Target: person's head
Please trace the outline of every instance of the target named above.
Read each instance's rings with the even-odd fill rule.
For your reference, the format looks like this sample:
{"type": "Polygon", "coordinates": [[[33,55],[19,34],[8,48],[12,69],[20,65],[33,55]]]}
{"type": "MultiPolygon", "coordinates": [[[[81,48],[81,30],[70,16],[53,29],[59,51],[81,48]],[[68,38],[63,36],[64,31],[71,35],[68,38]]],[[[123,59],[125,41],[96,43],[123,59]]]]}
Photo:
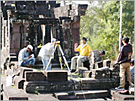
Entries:
{"type": "Polygon", "coordinates": [[[86,44],[87,40],[84,36],[81,40],[82,45],[83,44],[86,44]]]}
{"type": "Polygon", "coordinates": [[[105,51],[100,51],[100,55],[105,55],[105,51]]]}
{"type": "Polygon", "coordinates": [[[32,45],[28,45],[27,48],[27,52],[29,52],[29,53],[33,51],[33,46],[32,45]]]}
{"type": "Polygon", "coordinates": [[[131,60],[130,65],[133,66],[134,66],[134,60],[131,60]]]}
{"type": "Polygon", "coordinates": [[[55,46],[56,45],[57,39],[53,38],[51,41],[51,44],[52,42],[55,46]]]}
{"type": "Polygon", "coordinates": [[[129,38],[128,37],[124,37],[122,40],[123,44],[128,44],[129,40],[129,38]]]}

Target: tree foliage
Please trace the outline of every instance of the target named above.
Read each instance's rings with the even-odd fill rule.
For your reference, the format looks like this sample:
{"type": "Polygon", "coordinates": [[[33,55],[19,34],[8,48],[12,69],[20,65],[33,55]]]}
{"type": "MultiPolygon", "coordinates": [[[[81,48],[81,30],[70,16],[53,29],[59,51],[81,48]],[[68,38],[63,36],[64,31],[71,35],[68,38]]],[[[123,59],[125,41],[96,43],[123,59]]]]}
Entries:
{"type": "MultiPolygon", "coordinates": [[[[81,37],[83,36],[87,37],[89,41],[88,42],[92,48],[92,49],[105,50],[106,52],[106,56],[105,54],[104,58],[108,58],[112,60],[114,60],[116,59],[118,55],[119,39],[119,33],[120,15],[120,1],[112,1],[106,2],[108,1],[103,1],[101,2],[97,2],[99,3],[95,6],[93,6],[89,7],[86,13],[86,15],[81,17],[81,37]]],[[[134,32],[134,1],[124,1],[122,2],[123,6],[122,23],[122,35],[130,37],[131,43],[133,43],[134,39],[133,40],[134,32]]]]}

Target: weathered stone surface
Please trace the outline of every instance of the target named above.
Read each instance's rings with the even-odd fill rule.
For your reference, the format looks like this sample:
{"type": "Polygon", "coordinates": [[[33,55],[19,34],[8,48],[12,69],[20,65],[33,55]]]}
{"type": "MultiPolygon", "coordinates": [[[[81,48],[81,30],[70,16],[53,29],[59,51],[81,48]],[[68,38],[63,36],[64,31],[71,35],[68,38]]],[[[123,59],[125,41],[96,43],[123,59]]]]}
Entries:
{"type": "Polygon", "coordinates": [[[97,62],[95,64],[95,69],[97,69],[103,67],[103,62],[101,61],[97,62]]]}
{"type": "Polygon", "coordinates": [[[4,98],[2,99],[7,100],[28,100],[28,95],[27,97],[26,93],[23,92],[23,91],[16,88],[10,87],[12,86],[8,87],[4,86],[4,98]]]}
{"type": "Polygon", "coordinates": [[[72,81],[68,81],[56,82],[40,81],[34,81],[32,82],[24,82],[24,90],[28,93],[35,93],[35,91],[42,92],[40,93],[50,92],[65,91],[73,90],[74,88],[74,83],[72,81]]]}
{"type": "Polygon", "coordinates": [[[82,91],[76,91],[74,92],[77,99],[86,99],[99,98],[108,97],[109,94],[107,90],[84,90],[82,91]]]}
{"type": "Polygon", "coordinates": [[[21,89],[23,89],[23,84],[24,86],[25,79],[20,77],[21,76],[15,76],[13,80],[13,82],[16,87],[16,88],[21,89]]]}
{"type": "Polygon", "coordinates": [[[117,93],[119,92],[115,90],[111,90],[112,99],[115,100],[134,100],[134,95],[121,94],[117,93]]]}
{"type": "Polygon", "coordinates": [[[42,73],[44,72],[40,72],[30,71],[26,71],[25,74],[25,80],[28,81],[45,81],[46,80],[46,76],[42,73]]]}
{"type": "Polygon", "coordinates": [[[59,99],[60,100],[75,100],[84,99],[88,99],[101,98],[108,97],[108,93],[109,94],[107,90],[81,90],[77,91],[71,91],[54,93],[55,97],[59,99]]]}
{"type": "Polygon", "coordinates": [[[56,98],[51,94],[42,94],[40,93],[39,95],[35,94],[31,94],[27,93],[27,94],[29,98],[29,100],[33,101],[37,100],[38,101],[60,101],[56,98]]]}
{"type": "Polygon", "coordinates": [[[25,78],[25,72],[28,71],[33,71],[33,69],[26,67],[20,67],[20,76],[23,78],[25,78]]]}
{"type": "Polygon", "coordinates": [[[49,81],[54,81],[52,82],[57,81],[67,81],[68,77],[68,75],[67,71],[63,70],[53,70],[49,71],[45,71],[44,73],[46,77],[46,80],[49,81]]]}
{"type": "Polygon", "coordinates": [[[78,67],[79,75],[83,75],[83,72],[88,70],[88,68],[84,67],[78,67]]]}
{"type": "Polygon", "coordinates": [[[83,74],[83,78],[90,78],[92,74],[92,72],[90,71],[84,71],[83,74]]]}
{"type": "Polygon", "coordinates": [[[110,69],[107,67],[101,67],[103,68],[93,69],[92,70],[92,78],[99,79],[106,78],[110,78],[110,69]]]}
{"type": "Polygon", "coordinates": [[[108,60],[103,60],[103,67],[110,67],[111,61],[112,60],[106,59],[108,60]]]}

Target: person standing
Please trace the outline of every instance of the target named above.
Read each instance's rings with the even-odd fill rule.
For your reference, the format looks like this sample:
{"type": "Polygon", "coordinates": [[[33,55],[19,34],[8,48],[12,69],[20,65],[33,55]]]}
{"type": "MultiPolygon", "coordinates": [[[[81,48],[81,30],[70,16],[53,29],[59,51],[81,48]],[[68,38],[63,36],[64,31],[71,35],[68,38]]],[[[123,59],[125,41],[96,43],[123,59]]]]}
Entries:
{"type": "Polygon", "coordinates": [[[76,66],[77,68],[77,70],[74,72],[78,72],[78,68],[78,67],[82,67],[82,62],[86,61],[87,60],[88,60],[91,55],[91,51],[92,51],[91,47],[87,44],[87,40],[84,36],[81,40],[81,46],[80,44],[77,48],[77,43],[75,44],[74,49],[75,52],[79,52],[81,54],[78,56],[74,56],[71,60],[71,70],[72,72],[75,68],[76,70],[76,66]],[[76,65],[77,62],[77,66],[76,65]]]}
{"type": "Polygon", "coordinates": [[[34,54],[30,54],[32,55],[29,54],[33,51],[33,49],[32,45],[28,45],[27,47],[22,49],[19,53],[18,58],[19,66],[26,66],[30,67],[35,64],[35,61],[34,54]]]}
{"type": "Polygon", "coordinates": [[[127,42],[129,42],[129,38],[127,37],[126,37],[122,39],[122,43],[125,45],[123,45],[119,54],[119,56],[117,60],[117,63],[120,64],[120,86],[114,89],[119,90],[124,90],[125,86],[125,72],[126,72],[128,79],[130,87],[131,86],[133,86],[131,76],[130,68],[130,64],[132,52],[132,45],[127,42]]]}
{"type": "MultiPolygon", "coordinates": [[[[54,37],[51,42],[50,44],[50,42],[42,46],[42,47],[39,52],[38,57],[40,57],[42,59],[43,67],[44,72],[45,70],[50,58],[53,54],[55,48],[56,42],[57,41],[54,37]]],[[[51,64],[50,64],[47,70],[51,70],[51,64]]]]}

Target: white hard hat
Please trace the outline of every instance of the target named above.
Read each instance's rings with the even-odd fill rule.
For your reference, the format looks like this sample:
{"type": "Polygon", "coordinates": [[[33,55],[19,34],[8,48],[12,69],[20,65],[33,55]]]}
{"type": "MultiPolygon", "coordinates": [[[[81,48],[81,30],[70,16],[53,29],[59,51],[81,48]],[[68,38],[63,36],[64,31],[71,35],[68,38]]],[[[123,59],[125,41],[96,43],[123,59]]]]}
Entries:
{"type": "Polygon", "coordinates": [[[50,41],[53,42],[58,40],[54,38],[50,41]]]}
{"type": "Polygon", "coordinates": [[[32,52],[33,50],[33,46],[32,45],[28,45],[27,48],[29,48],[32,52]]]}

